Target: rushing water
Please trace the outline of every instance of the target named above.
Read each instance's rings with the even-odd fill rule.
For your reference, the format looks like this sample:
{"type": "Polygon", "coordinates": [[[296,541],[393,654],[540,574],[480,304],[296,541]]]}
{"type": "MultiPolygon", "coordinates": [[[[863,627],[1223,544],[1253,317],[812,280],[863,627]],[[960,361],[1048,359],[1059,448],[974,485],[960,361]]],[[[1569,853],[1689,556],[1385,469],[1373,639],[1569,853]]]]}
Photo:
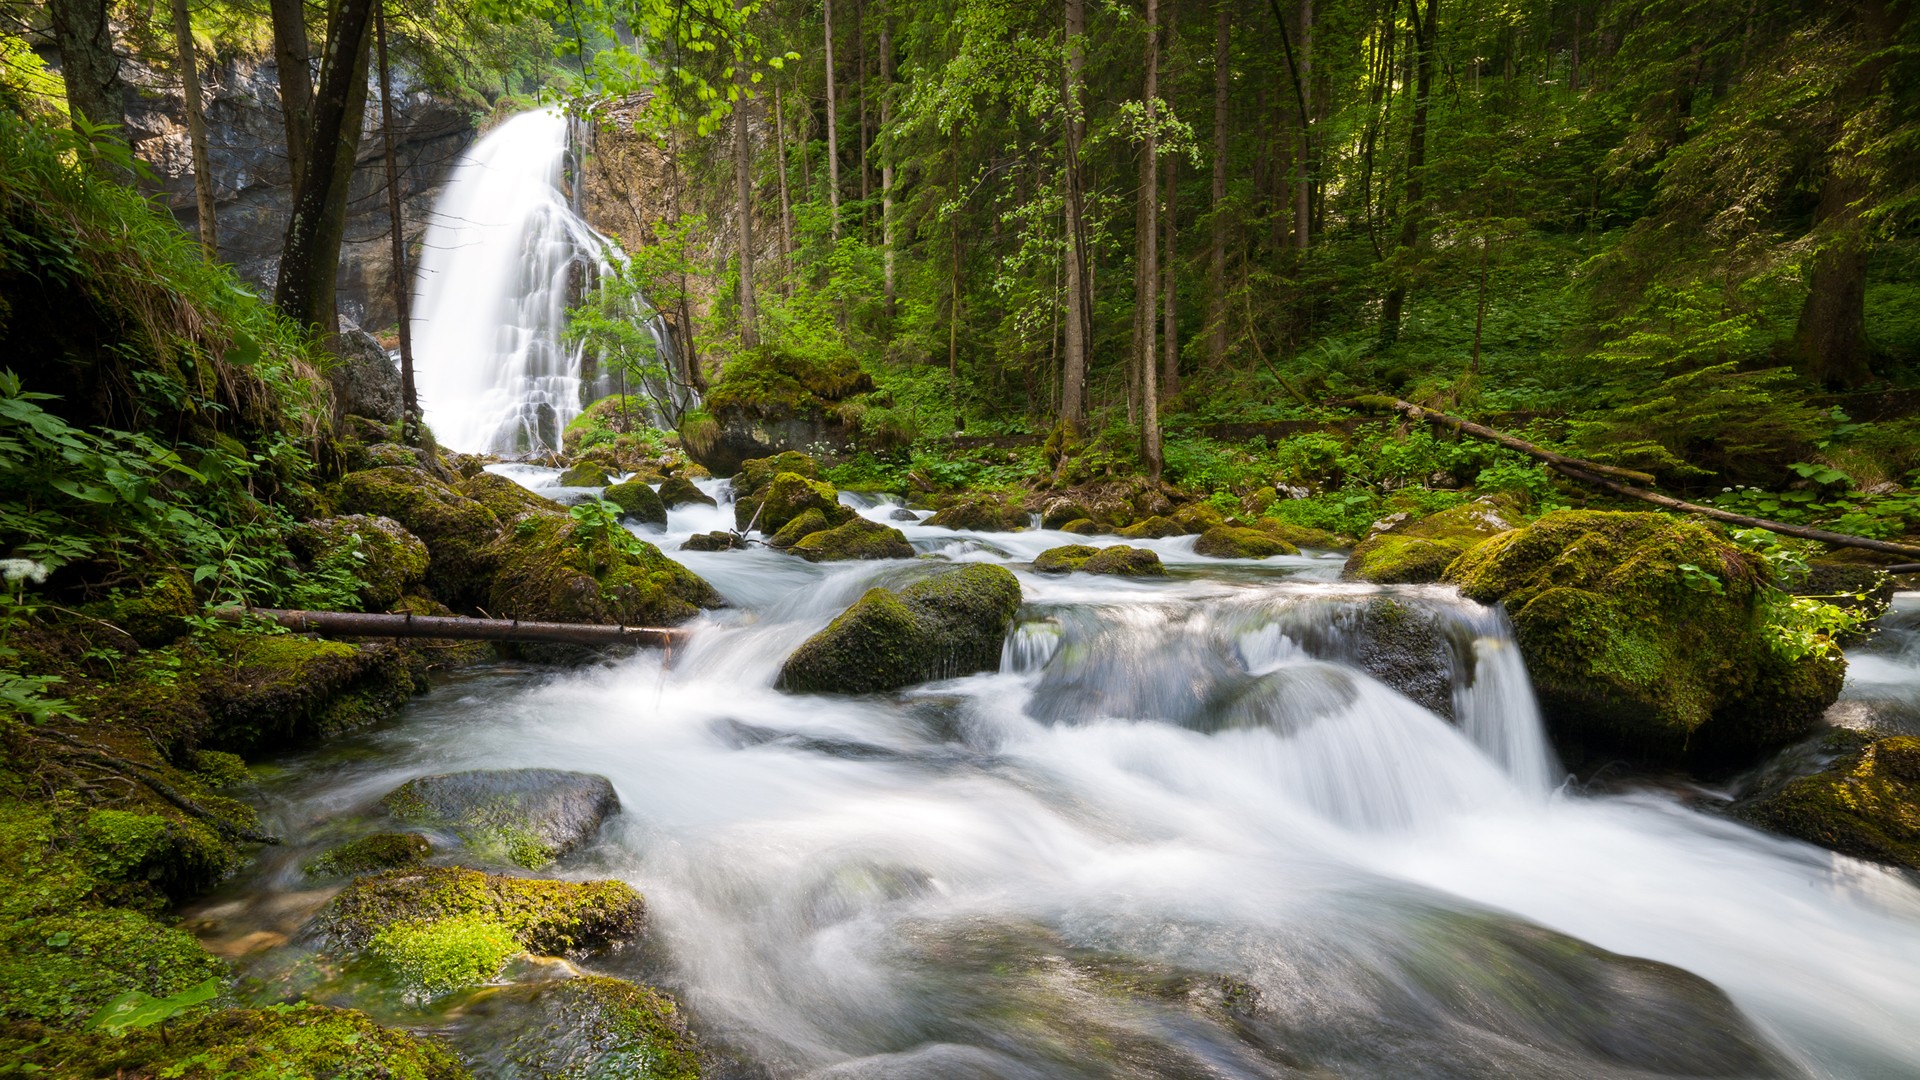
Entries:
{"type": "MultiPolygon", "coordinates": [[[[439,687],[387,728],[297,759],[261,792],[274,828],[307,845],[407,777],[434,770],[541,765],[608,775],[624,806],[593,847],[562,866],[568,877],[621,876],[648,896],[650,945],[598,962],[671,987],[709,1040],[746,1062],[739,1075],[969,1077],[1133,1076],[1650,1077],[1564,1032],[1600,1022],[1577,994],[1564,999],[1511,952],[1512,928],[1536,924],[1621,954],[1676,964],[1721,986],[1790,1064],[1818,1077],[1920,1076],[1920,891],[1896,873],[1757,832],[1655,792],[1585,796],[1562,785],[1503,617],[1438,588],[1376,589],[1337,584],[1338,558],[1308,556],[1229,562],[1194,557],[1191,537],[1147,542],[1170,566],[1166,580],[1034,576],[1024,564],[1043,548],[1080,539],[1049,531],[972,535],[895,521],[923,553],[1009,565],[1026,600],[998,671],[877,697],[790,696],[770,687],[783,657],[867,588],[925,572],[925,561],[814,565],[768,550],[678,554],[735,605],[698,621],[689,645],[572,672],[489,670],[439,687]],[[1443,631],[1452,723],[1367,675],[1354,659],[1353,613],[1386,594],[1443,631]]],[[[233,952],[275,942],[326,896],[301,892],[294,850],[200,915],[233,952]]],[[[661,545],[732,522],[725,505],[675,510],[661,545]]],[[[1920,665],[1892,643],[1882,682],[1920,685],[1920,665]]],[[[254,970],[267,973],[290,948],[254,953],[254,970]]],[[[552,473],[514,466],[512,476],[537,487],[552,473]]],[[[866,515],[888,521],[895,506],[862,505],[866,515]]],[[[457,1015],[421,1023],[458,1032],[457,1015]]]]}

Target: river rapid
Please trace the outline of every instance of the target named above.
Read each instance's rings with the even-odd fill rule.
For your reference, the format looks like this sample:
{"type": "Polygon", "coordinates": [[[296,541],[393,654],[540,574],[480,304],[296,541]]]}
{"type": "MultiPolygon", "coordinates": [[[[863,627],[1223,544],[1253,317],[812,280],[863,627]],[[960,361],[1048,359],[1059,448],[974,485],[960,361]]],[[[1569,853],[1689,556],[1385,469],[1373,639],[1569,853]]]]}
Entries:
{"type": "MultiPolygon", "coordinates": [[[[1235,562],[1194,556],[1192,537],[1152,541],[1170,575],[1150,580],[1034,575],[1027,564],[1044,548],[1093,540],[1042,530],[974,535],[890,519],[898,506],[845,499],[902,530],[924,556],[1003,563],[1019,577],[1025,601],[998,671],[871,697],[794,696],[771,689],[784,657],[872,585],[909,581],[929,560],[814,565],[774,551],[675,552],[685,535],[733,525],[724,482],[702,482],[723,504],[674,510],[666,534],[643,534],[712,583],[733,606],[698,619],[685,645],[570,671],[498,665],[449,679],[388,724],[266,769],[253,799],[289,845],[191,915],[206,939],[242,961],[265,999],[294,989],[459,1038],[471,999],[413,1011],[362,986],[313,976],[295,927],[329,895],[303,885],[297,866],[345,820],[412,775],[475,768],[548,766],[610,777],[623,809],[559,875],[626,879],[647,897],[647,943],[584,966],[656,982],[677,995],[729,1075],[785,1077],[1629,1077],[1725,1073],[1647,1066],[1582,981],[1604,951],[1676,965],[1724,989],[1778,1058],[1741,1075],[1920,1077],[1920,888],[1899,873],[1762,833],[1712,812],[1718,792],[1670,783],[1577,790],[1554,761],[1504,617],[1438,587],[1378,588],[1337,583],[1341,559],[1328,553],[1235,562]],[[1371,677],[1356,663],[1356,613],[1385,594],[1440,631],[1448,647],[1431,674],[1452,721],[1371,677]]],[[[1848,696],[1920,701],[1920,644],[1896,629],[1857,668],[1848,696]]],[[[550,496],[552,471],[509,465],[497,469],[550,496]]],[[[1711,1045],[1720,1033],[1678,1031],[1673,1041],[1711,1045]]]]}

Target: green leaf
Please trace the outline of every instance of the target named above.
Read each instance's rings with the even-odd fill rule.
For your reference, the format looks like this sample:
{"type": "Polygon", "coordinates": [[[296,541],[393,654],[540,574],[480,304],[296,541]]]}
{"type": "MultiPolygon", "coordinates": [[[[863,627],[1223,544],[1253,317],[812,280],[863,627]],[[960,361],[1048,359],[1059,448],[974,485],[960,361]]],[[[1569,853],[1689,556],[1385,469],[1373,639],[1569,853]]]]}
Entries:
{"type": "Polygon", "coordinates": [[[141,991],[130,991],[111,1000],[93,1015],[84,1026],[82,1030],[96,1030],[114,1033],[148,1027],[165,1021],[187,1010],[211,1000],[218,995],[222,981],[216,977],[164,998],[155,998],[141,991]]]}

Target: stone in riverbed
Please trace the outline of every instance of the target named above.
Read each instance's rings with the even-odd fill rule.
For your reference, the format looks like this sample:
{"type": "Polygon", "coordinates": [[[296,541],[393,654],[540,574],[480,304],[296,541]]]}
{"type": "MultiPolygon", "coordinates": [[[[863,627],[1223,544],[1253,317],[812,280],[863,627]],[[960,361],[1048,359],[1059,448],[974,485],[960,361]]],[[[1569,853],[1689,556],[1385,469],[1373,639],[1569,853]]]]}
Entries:
{"type": "Polygon", "coordinates": [[[812,562],[881,559],[907,559],[915,557],[914,548],[898,530],[857,515],[837,527],[811,532],[790,546],[790,552],[812,562]]]}
{"type": "Polygon", "coordinates": [[[657,990],[607,976],[587,975],[572,978],[517,984],[468,1005],[455,1041],[486,1075],[565,1078],[630,1077],[651,1080],[696,1080],[700,1075],[700,1049],[672,998],[657,990]]]}
{"type": "Polygon", "coordinates": [[[415,825],[455,830],[472,849],[537,871],[591,838],[605,820],[620,809],[611,783],[602,776],[548,769],[481,770],[425,776],[410,780],[383,798],[382,805],[399,820],[415,825]]]}
{"type": "Polygon", "coordinates": [[[1163,539],[1187,534],[1189,530],[1169,517],[1155,515],[1117,530],[1117,534],[1126,539],[1163,539]]]}
{"type": "Polygon", "coordinates": [[[1030,514],[1016,502],[1005,497],[993,495],[974,495],[938,511],[927,519],[924,524],[966,531],[1017,531],[1026,529],[1030,522],[1030,514]]]}
{"type": "Polygon", "coordinates": [[[633,479],[608,487],[603,494],[604,499],[617,505],[624,515],[641,523],[664,527],[667,523],[667,507],[653,489],[640,479],[633,479]]]}
{"type": "Polygon", "coordinates": [[[899,590],[876,587],[799,647],[784,663],[776,686],[791,692],[871,693],[892,690],[937,678],[949,678],[998,667],[1002,644],[1020,601],[1019,581],[1003,567],[991,564],[972,564],[943,570],[899,590]]]}
{"type": "Polygon", "coordinates": [[[692,480],[682,476],[671,476],[662,481],[657,493],[659,500],[666,509],[670,510],[689,505],[717,506],[717,501],[699,489],[692,480]]]}
{"type": "Polygon", "coordinates": [[[1294,545],[1260,530],[1249,528],[1220,525],[1207,530],[1196,543],[1195,552],[1200,555],[1215,558],[1265,558],[1278,555],[1299,555],[1299,549],[1294,545]]]}
{"type": "Polygon", "coordinates": [[[1165,572],[1157,554],[1150,550],[1123,545],[1100,547],[1085,545],[1066,545],[1045,550],[1033,562],[1034,571],[1042,573],[1059,573],[1080,572],[1121,576],[1160,576],[1165,572]]]}
{"type": "Polygon", "coordinates": [[[611,479],[606,468],[601,463],[593,461],[582,461],[564,470],[556,480],[559,487],[604,487],[610,484],[611,479]]]}
{"type": "Polygon", "coordinates": [[[1738,815],[1754,824],[1855,857],[1893,864],[1920,871],[1920,737],[1895,736],[1873,740],[1814,775],[1795,779],[1739,808],[1738,815]]]}
{"type": "Polygon", "coordinates": [[[424,837],[414,833],[381,832],[373,834],[335,847],[306,862],[302,868],[307,874],[317,877],[343,877],[378,871],[411,867],[423,863],[432,850],[430,842],[424,837]]]}
{"type": "Polygon", "coordinates": [[[639,894],[623,882],[605,880],[580,882],[510,877],[457,867],[423,867],[360,877],[342,891],[318,915],[312,928],[330,945],[353,952],[366,948],[379,933],[396,924],[429,925],[456,918],[485,920],[504,928],[524,950],[547,955],[576,954],[629,939],[639,932],[645,907],[639,894]]]}
{"type": "Polygon", "coordinates": [[[786,525],[810,511],[819,511],[828,526],[840,524],[855,514],[853,508],[839,504],[837,490],[827,482],[812,480],[795,473],[782,473],[757,494],[752,504],[736,504],[736,520],[742,530],[750,525],[765,535],[774,536],[786,525]]]}
{"type": "Polygon", "coordinates": [[[1453,560],[1487,538],[1513,528],[1521,519],[1510,500],[1499,496],[1490,496],[1416,520],[1399,522],[1374,532],[1354,548],[1343,571],[1344,576],[1378,584],[1399,584],[1439,581],[1453,560]]]}
{"type": "Polygon", "coordinates": [[[745,547],[734,534],[720,529],[711,532],[691,535],[679,548],[684,551],[701,551],[705,552],[730,550],[745,547]]]}

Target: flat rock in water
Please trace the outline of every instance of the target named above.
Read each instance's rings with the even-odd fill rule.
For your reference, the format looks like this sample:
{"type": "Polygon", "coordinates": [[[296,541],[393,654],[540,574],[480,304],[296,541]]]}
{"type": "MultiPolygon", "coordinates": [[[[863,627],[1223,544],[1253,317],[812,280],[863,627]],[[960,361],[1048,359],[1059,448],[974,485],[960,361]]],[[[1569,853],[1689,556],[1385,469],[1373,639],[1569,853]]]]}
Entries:
{"type": "Polygon", "coordinates": [[[381,804],[398,819],[417,825],[452,829],[476,850],[533,869],[541,869],[589,839],[620,806],[612,786],[605,777],[584,773],[538,768],[506,770],[482,770],[425,776],[412,779],[384,797],[381,804]]]}

